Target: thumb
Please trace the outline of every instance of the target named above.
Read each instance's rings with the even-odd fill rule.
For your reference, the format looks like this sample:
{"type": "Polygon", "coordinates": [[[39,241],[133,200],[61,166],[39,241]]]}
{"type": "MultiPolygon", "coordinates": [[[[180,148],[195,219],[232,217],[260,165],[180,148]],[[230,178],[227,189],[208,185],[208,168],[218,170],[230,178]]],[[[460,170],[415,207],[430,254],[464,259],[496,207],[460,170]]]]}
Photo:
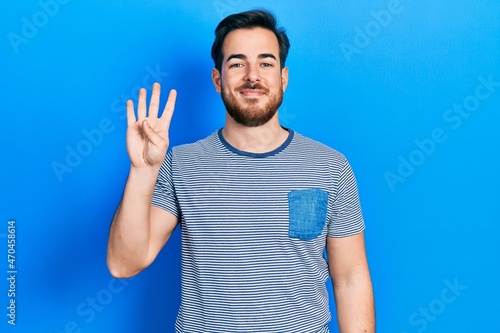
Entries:
{"type": "Polygon", "coordinates": [[[168,148],[167,145],[167,140],[158,134],[151,126],[147,120],[144,120],[142,123],[143,130],[148,140],[154,145],[160,148],[168,148]]]}

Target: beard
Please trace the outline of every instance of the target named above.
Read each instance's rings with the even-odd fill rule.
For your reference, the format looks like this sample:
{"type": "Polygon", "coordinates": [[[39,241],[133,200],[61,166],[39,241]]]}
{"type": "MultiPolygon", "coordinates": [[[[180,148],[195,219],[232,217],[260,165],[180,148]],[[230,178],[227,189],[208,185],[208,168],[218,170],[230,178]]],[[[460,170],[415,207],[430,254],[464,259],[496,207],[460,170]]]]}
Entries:
{"type": "Polygon", "coordinates": [[[223,84],[221,88],[221,97],[228,113],[238,124],[248,127],[255,127],[260,126],[268,122],[276,113],[283,100],[283,89],[281,85],[277,94],[269,95],[269,90],[258,83],[253,84],[248,82],[236,89],[237,94],[244,89],[258,89],[264,91],[269,96],[269,100],[264,107],[258,107],[259,98],[246,98],[246,107],[238,102],[235,96],[225,89],[223,84]]]}

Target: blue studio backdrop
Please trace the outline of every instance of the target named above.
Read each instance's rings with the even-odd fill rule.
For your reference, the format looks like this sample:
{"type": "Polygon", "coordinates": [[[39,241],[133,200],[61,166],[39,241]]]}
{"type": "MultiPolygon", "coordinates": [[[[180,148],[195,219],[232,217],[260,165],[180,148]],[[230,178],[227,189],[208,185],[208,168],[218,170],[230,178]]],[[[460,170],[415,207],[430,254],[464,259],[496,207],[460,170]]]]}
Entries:
{"type": "MultiPolygon", "coordinates": [[[[495,332],[500,325],[498,313],[498,240],[500,211],[498,203],[499,172],[500,70],[500,3],[496,0],[454,1],[420,0],[257,1],[227,0],[186,1],[176,0],[114,1],[25,0],[0,3],[1,189],[0,230],[0,332],[56,333],[99,332],[172,332],[180,298],[180,234],[177,230],[151,267],[132,279],[112,279],[105,265],[108,228],[128,174],[129,162],[125,147],[125,100],[137,98],[138,88],[159,81],[163,88],[162,104],[170,88],[178,89],[178,99],[171,127],[171,146],[199,140],[223,126],[225,109],[211,82],[213,30],[221,19],[229,14],[262,6],[276,13],[289,35],[291,46],[288,62],[290,82],[279,114],[282,124],[343,152],[356,173],[366,225],[366,242],[376,301],[378,333],[450,332],[495,332]]],[[[334,318],[330,325],[333,332],[339,331],[334,318]]]]}

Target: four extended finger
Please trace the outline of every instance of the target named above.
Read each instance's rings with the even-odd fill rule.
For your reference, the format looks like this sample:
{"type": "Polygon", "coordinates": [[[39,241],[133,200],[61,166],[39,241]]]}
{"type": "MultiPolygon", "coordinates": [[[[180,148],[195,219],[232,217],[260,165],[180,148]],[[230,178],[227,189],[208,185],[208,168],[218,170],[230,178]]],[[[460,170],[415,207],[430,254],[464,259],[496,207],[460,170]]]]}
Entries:
{"type": "Polygon", "coordinates": [[[137,110],[139,120],[146,118],[147,111],[146,106],[146,90],[145,88],[141,88],[139,91],[138,104],[138,112],[137,110]]]}
{"type": "Polygon", "coordinates": [[[127,125],[129,126],[133,125],[136,121],[136,119],[134,109],[134,104],[132,100],[127,100],[126,106],[127,112],[127,125]]]}
{"type": "Polygon", "coordinates": [[[169,94],[168,99],[166,104],[162,115],[160,119],[161,119],[162,127],[166,129],[168,131],[175,107],[176,97],[177,97],[177,93],[175,89],[172,89],[169,94]]]}
{"type": "Polygon", "coordinates": [[[161,88],[159,83],[155,82],[153,85],[152,93],[148,112],[148,117],[157,118],[158,114],[160,97],[160,92],[161,88]]]}

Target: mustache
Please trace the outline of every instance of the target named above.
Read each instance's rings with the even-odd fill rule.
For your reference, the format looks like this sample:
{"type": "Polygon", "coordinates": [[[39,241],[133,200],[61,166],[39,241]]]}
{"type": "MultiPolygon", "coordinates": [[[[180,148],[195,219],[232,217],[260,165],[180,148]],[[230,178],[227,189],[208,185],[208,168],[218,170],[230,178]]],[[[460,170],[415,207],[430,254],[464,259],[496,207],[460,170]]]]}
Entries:
{"type": "Polygon", "coordinates": [[[240,86],[237,90],[240,91],[246,89],[258,89],[268,93],[268,89],[260,84],[261,83],[256,83],[246,82],[246,83],[240,86]]]}

